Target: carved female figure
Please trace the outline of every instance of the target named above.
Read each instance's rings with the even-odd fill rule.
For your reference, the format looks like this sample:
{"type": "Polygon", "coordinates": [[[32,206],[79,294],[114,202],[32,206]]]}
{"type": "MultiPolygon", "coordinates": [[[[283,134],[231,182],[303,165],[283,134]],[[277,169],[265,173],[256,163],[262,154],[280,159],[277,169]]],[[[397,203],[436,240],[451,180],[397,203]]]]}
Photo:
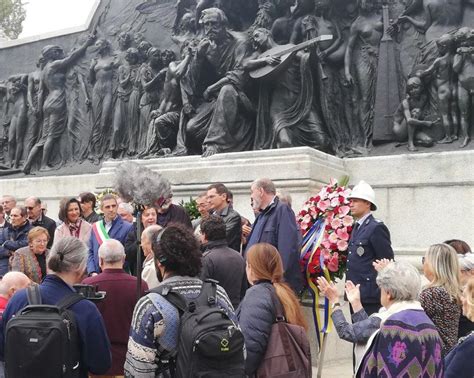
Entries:
{"type": "Polygon", "coordinates": [[[69,67],[84,54],[88,46],[92,44],[95,39],[95,35],[90,35],[84,44],[65,57],[62,47],[54,45],[45,46],[41,52],[45,60],[45,66],[41,78],[39,101],[39,106],[42,106],[43,114],[43,123],[40,138],[31,151],[28,157],[23,170],[27,174],[30,172],[31,166],[37,155],[42,151],[42,169],[46,169],[53,148],[62,135],[66,127],[67,115],[67,109],[65,89],[66,74],[69,67]]]}
{"type": "Polygon", "coordinates": [[[114,72],[116,65],[114,58],[111,54],[111,47],[110,42],[104,39],[98,39],[95,45],[97,53],[97,57],[92,60],[89,73],[89,78],[93,87],[91,99],[92,103],[93,125],[90,148],[91,158],[96,164],[103,157],[109,145],[113,105],[113,96],[112,83],[114,72]]]}
{"type": "Polygon", "coordinates": [[[474,115],[474,106],[473,102],[474,96],[474,29],[463,28],[458,31],[460,47],[459,46],[454,57],[453,68],[458,75],[458,105],[460,112],[460,123],[462,136],[461,148],[466,147],[470,140],[470,127],[473,123],[474,115]],[[471,117],[471,121],[469,124],[469,115],[471,117]]]}
{"type": "Polygon", "coordinates": [[[37,69],[28,75],[28,87],[27,91],[28,111],[28,125],[25,137],[25,143],[26,155],[30,152],[38,138],[41,127],[42,112],[38,102],[39,100],[39,91],[41,78],[41,74],[45,64],[44,60],[41,56],[38,60],[36,65],[37,69]]]}
{"type": "Polygon", "coordinates": [[[369,148],[372,142],[374,107],[376,83],[376,74],[379,44],[383,34],[383,24],[381,16],[376,10],[376,0],[359,0],[359,15],[351,25],[350,33],[344,61],[345,75],[347,81],[349,85],[354,86],[354,95],[358,100],[359,105],[357,111],[362,133],[362,140],[364,148],[369,148]]]}
{"type": "Polygon", "coordinates": [[[111,140],[110,149],[114,158],[119,156],[125,151],[129,144],[129,128],[131,127],[129,113],[129,102],[130,96],[133,90],[133,85],[137,78],[139,69],[139,51],[135,48],[129,48],[126,52],[125,59],[126,63],[121,65],[118,70],[118,87],[113,120],[113,128],[111,140]]]}
{"type": "Polygon", "coordinates": [[[162,55],[160,50],[156,48],[151,48],[148,52],[148,62],[144,63],[140,69],[139,78],[143,91],[140,101],[140,117],[138,135],[138,140],[137,151],[140,152],[146,148],[146,140],[149,124],[151,120],[150,113],[159,106],[159,97],[160,87],[162,83],[162,78],[164,78],[165,72],[160,72],[163,67],[162,55]]]}

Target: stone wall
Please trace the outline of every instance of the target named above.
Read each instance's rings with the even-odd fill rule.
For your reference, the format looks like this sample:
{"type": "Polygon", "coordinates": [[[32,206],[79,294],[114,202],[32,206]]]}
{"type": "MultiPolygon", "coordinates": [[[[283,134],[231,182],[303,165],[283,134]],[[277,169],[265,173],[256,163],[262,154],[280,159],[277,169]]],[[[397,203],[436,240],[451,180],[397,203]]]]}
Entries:
{"type": "MultiPolygon", "coordinates": [[[[375,215],[386,223],[390,229],[396,254],[404,255],[418,263],[419,257],[428,245],[450,238],[465,239],[470,245],[474,245],[474,169],[474,151],[462,151],[445,153],[342,159],[305,147],[298,148],[222,154],[203,159],[194,156],[144,160],[137,161],[161,173],[172,182],[175,202],[188,200],[214,182],[224,182],[234,193],[235,208],[243,215],[252,219],[252,213],[249,202],[250,183],[257,177],[268,177],[275,181],[277,188],[291,193],[293,197],[293,208],[298,211],[306,199],[331,179],[348,174],[352,185],[363,179],[375,188],[379,209],[375,215]]],[[[0,179],[0,194],[10,193],[21,199],[34,194],[46,201],[49,206],[49,216],[57,218],[58,200],[64,196],[73,196],[83,191],[98,191],[113,186],[114,171],[121,161],[108,161],[103,164],[100,174],[70,176],[0,179]]]]}

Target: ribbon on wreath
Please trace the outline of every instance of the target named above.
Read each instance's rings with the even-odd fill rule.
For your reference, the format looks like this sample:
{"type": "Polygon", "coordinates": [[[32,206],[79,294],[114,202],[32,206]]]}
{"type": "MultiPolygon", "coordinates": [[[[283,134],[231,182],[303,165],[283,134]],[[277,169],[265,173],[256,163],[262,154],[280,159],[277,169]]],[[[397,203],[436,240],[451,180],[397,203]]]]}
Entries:
{"type": "MultiPolygon", "coordinates": [[[[305,272],[307,282],[313,301],[312,308],[313,320],[320,348],[321,350],[324,338],[320,336],[331,331],[332,322],[331,321],[331,309],[327,298],[324,299],[324,305],[322,315],[319,306],[320,298],[319,291],[314,281],[314,279],[310,274],[309,265],[312,261],[322,241],[325,229],[325,224],[324,219],[318,219],[306,233],[303,238],[301,253],[301,259],[310,252],[310,256],[306,263],[305,272]]],[[[320,276],[324,276],[329,281],[331,280],[329,272],[324,263],[324,256],[320,255],[319,258],[320,272],[320,276]]]]}

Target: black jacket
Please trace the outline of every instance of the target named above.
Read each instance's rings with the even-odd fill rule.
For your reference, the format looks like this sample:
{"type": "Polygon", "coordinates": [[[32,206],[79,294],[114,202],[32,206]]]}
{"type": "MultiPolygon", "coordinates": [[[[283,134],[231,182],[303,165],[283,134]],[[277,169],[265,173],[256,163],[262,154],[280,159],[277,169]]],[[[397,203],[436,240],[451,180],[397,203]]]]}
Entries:
{"type": "Polygon", "coordinates": [[[380,290],[376,283],[377,273],[372,264],[375,260],[384,258],[393,259],[394,255],[391,245],[389,229],[381,222],[370,215],[364,220],[363,224],[359,226],[357,230],[352,231],[351,237],[349,241],[347,265],[346,279],[352,281],[355,285],[360,284],[360,292],[362,304],[380,304],[380,290]]]}
{"type": "Polygon", "coordinates": [[[236,211],[229,205],[220,212],[216,212],[216,214],[220,215],[223,219],[226,226],[226,237],[228,246],[236,251],[240,252],[241,239],[242,229],[241,218],[240,214],[236,211]]]}
{"type": "Polygon", "coordinates": [[[211,241],[207,243],[205,252],[203,253],[202,262],[201,279],[211,278],[217,281],[224,288],[228,295],[234,308],[238,306],[245,293],[247,286],[246,268],[245,261],[240,253],[228,247],[226,240],[211,241]]]}
{"type": "Polygon", "coordinates": [[[49,236],[49,240],[47,246],[49,250],[53,244],[54,240],[54,236],[56,228],[56,222],[52,219],[44,215],[42,215],[41,219],[35,221],[31,223],[32,227],[34,227],[39,226],[44,228],[47,229],[49,236]]]}

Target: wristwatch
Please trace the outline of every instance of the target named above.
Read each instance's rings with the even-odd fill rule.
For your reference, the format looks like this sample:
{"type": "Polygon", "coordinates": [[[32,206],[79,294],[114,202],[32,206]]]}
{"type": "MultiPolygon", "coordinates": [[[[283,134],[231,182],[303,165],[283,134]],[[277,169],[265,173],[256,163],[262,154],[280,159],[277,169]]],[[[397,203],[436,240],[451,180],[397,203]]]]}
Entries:
{"type": "Polygon", "coordinates": [[[334,310],[338,307],[341,307],[341,304],[339,302],[335,302],[337,303],[332,304],[331,309],[334,310]]]}

